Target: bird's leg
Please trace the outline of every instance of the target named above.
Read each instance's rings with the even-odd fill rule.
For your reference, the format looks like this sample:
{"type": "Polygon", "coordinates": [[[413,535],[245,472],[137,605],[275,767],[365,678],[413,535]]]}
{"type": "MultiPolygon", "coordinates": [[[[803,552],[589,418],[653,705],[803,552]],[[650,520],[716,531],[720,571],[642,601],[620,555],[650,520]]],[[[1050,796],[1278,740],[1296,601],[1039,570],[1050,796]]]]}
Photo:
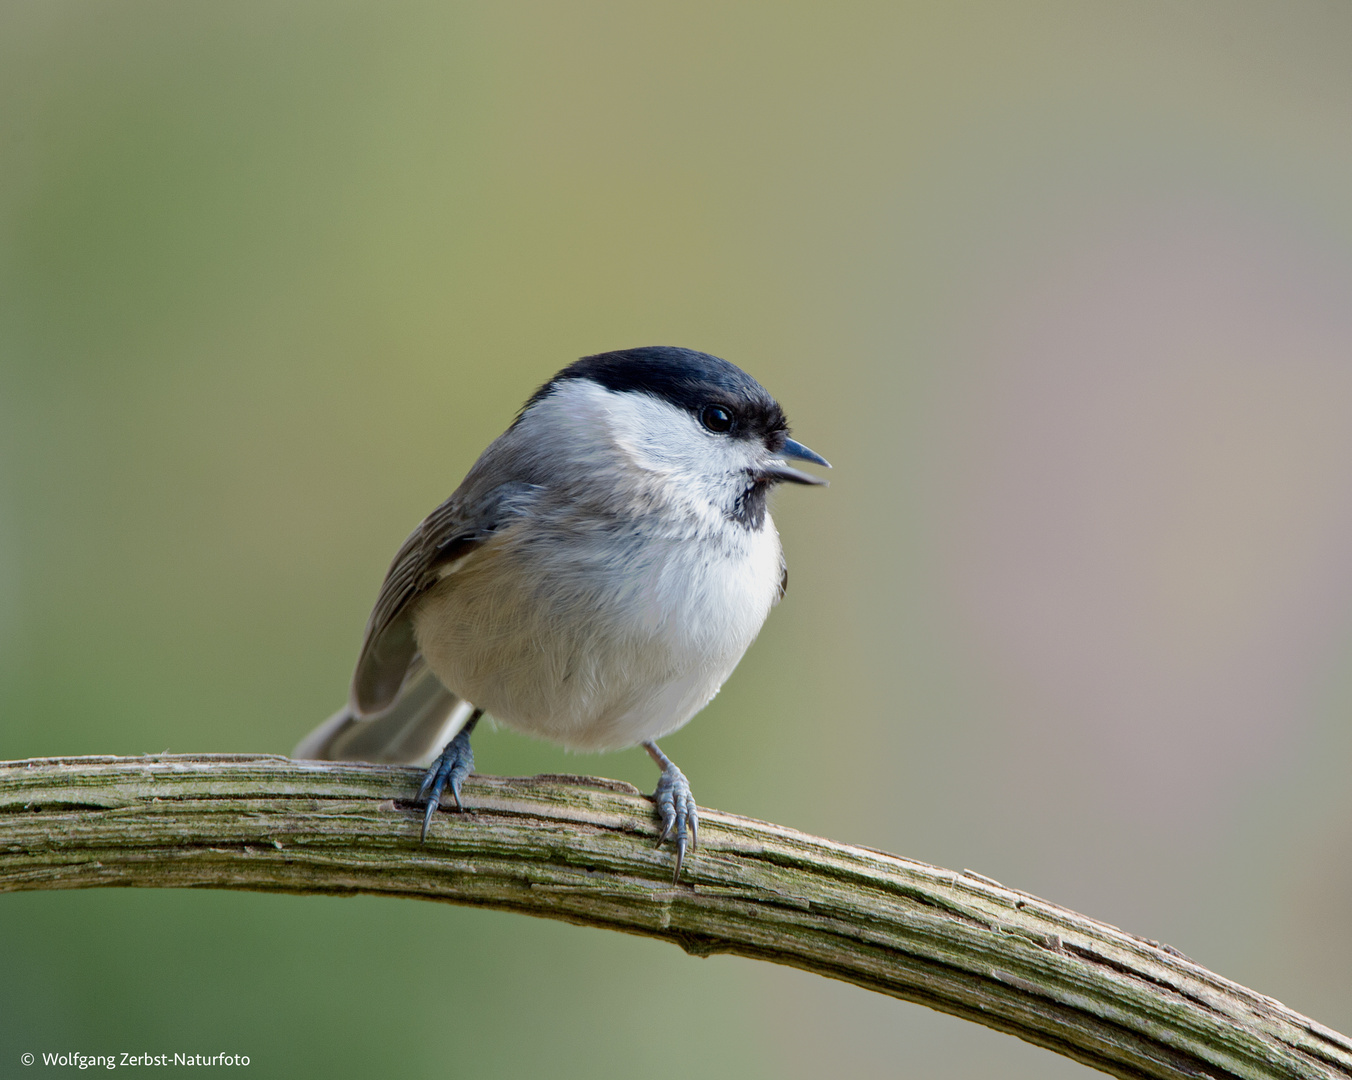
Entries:
{"type": "Polygon", "coordinates": [[[433,814],[439,806],[442,793],[449,782],[458,811],[464,809],[461,799],[461,787],[464,780],[474,769],[474,759],[470,744],[470,737],[484,711],[476,708],[462,728],[446,746],[430,767],[424,777],[415,801],[427,799],[420,840],[425,841],[433,814]]]}
{"type": "Polygon", "coordinates": [[[676,854],[673,884],[678,883],[688,840],[691,851],[698,845],[698,819],[697,806],[686,778],[679,768],[661,751],[654,741],[646,741],[641,744],[663,771],[654,794],[657,814],[662,825],[658,846],[674,835],[676,854]]]}

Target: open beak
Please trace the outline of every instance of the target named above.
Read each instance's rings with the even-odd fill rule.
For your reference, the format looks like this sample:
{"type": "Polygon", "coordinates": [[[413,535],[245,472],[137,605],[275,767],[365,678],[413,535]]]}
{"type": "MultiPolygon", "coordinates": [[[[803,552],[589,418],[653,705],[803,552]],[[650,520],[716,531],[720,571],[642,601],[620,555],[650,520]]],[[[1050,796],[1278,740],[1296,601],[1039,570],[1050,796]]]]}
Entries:
{"type": "MultiPolygon", "coordinates": [[[[789,482],[807,485],[826,486],[828,481],[794,468],[782,461],[772,460],[759,470],[762,477],[777,482],[789,482]]],[[[804,460],[830,468],[830,463],[814,451],[792,439],[787,439],[779,453],[785,458],[804,460]]]]}
{"type": "Polygon", "coordinates": [[[828,461],[811,449],[792,439],[787,439],[780,452],[784,457],[808,461],[825,467],[829,469],[832,467],[828,461]]]}

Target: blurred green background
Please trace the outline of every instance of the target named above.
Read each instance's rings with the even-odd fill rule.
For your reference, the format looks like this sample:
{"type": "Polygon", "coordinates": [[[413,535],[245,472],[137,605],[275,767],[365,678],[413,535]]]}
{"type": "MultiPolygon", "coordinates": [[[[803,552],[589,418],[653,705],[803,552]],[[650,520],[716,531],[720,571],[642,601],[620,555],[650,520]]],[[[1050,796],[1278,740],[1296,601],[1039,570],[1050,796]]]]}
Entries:
{"type": "MultiPolygon", "coordinates": [[[[800,438],[836,464],[830,489],[783,491],[775,510],[793,574],[787,598],[718,700],[666,746],[705,804],[991,876],[1173,946],[1335,1028],[1352,1029],[1352,275],[1352,8],[1340,3],[320,3],[10,2],[0,6],[0,757],[171,751],[284,751],[343,700],[362,626],[391,553],[539,383],[577,355],[645,343],[693,345],[740,363],[780,397],[800,438]]],[[[504,914],[390,900],[106,890],[0,896],[0,1075],[18,1075],[21,1051],[248,1053],[254,1075],[1067,1077],[1087,1070],[1005,1036],[800,972],[504,914]]],[[[656,774],[641,752],[578,759],[504,731],[481,732],[475,750],[484,772],[593,771],[652,788],[656,774]]]]}

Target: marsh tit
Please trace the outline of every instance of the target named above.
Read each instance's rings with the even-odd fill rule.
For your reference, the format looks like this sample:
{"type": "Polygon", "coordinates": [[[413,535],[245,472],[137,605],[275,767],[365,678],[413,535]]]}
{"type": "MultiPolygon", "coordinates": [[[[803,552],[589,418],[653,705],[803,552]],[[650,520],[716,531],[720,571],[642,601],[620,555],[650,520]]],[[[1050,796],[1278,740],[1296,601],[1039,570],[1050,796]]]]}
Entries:
{"type": "Polygon", "coordinates": [[[688,847],[697,844],[698,814],[688,781],[654,741],[680,728],[714,698],[784,593],[788,572],[766,499],[777,483],[824,484],[824,480],[790,466],[789,458],[830,467],[821,456],[791,438],[782,408],[758,382],[724,359],[688,349],[650,346],[585,357],[566,367],[531,396],[508,429],[485,450],[458,488],[413,531],[393,559],[368,622],[347,705],[304,739],[292,754],[298,758],[428,764],[417,799],[425,802],[423,840],[447,785],[460,809],[462,780],[474,770],[469,736],[485,711],[507,727],[584,752],[643,746],[662,771],[654,798],[663,842],[674,836],[676,881],[688,847]]]}

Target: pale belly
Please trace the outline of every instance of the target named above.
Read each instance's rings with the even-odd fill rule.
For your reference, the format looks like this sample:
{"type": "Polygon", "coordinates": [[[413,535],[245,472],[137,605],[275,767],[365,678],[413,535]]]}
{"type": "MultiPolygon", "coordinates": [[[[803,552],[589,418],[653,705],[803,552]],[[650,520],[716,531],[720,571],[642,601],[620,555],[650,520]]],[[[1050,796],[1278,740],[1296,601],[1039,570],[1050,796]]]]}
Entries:
{"type": "Polygon", "coordinates": [[[707,544],[651,541],[642,546],[639,556],[617,567],[611,547],[581,552],[566,564],[555,558],[548,580],[531,569],[540,563],[510,541],[488,545],[431,590],[414,611],[415,637],[430,667],[447,687],[507,726],[579,750],[617,749],[662,736],[680,727],[712,699],[758,633],[776,597],[781,573],[779,540],[768,516],[763,528],[711,553],[707,544]]]}

